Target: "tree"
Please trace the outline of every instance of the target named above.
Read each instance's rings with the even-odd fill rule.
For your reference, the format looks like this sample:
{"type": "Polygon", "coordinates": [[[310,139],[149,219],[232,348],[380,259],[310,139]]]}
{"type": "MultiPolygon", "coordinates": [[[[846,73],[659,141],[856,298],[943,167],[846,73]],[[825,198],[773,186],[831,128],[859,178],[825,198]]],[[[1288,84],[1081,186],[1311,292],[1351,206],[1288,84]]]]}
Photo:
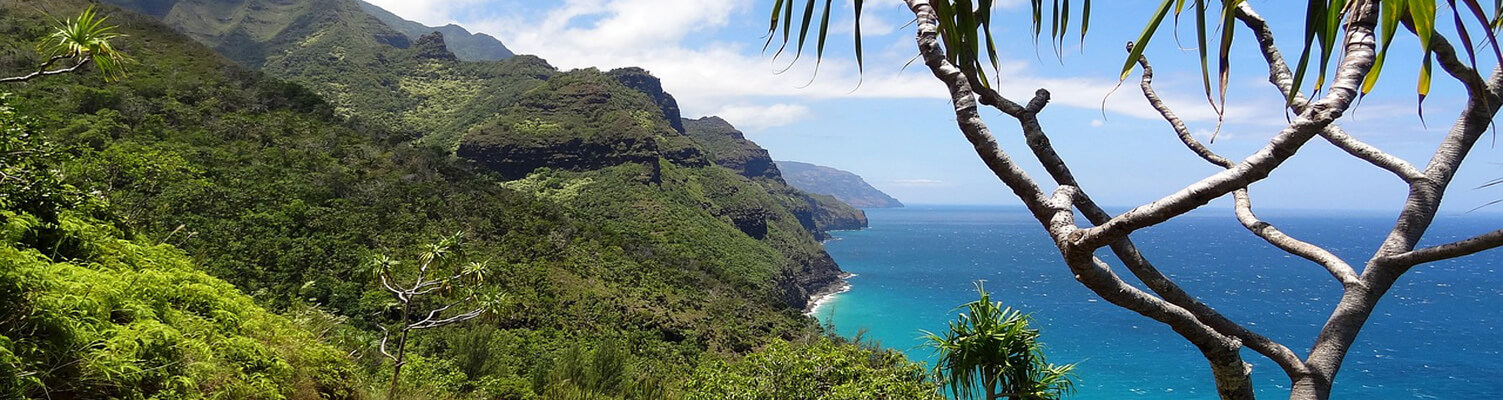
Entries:
{"type": "Polygon", "coordinates": [[[109,82],[123,78],[127,72],[125,64],[130,60],[124,53],[116,49],[111,41],[126,36],[116,32],[117,26],[105,24],[109,17],[98,15],[92,6],[75,18],[56,21],[54,31],[37,47],[47,60],[40,65],[35,72],[26,75],[4,78],[0,78],[0,83],[22,82],[41,77],[75,72],[92,63],[109,82]],[[72,66],[49,70],[59,63],[65,61],[72,66]]]}
{"type": "Polygon", "coordinates": [[[985,393],[981,400],[1038,400],[1057,399],[1073,391],[1072,372],[1074,364],[1058,366],[1046,362],[1039,339],[1039,331],[1030,327],[1031,317],[1013,309],[1002,307],[1000,302],[992,302],[982,283],[975,284],[981,298],[961,306],[966,311],[953,321],[943,335],[925,332],[925,337],[938,354],[938,361],[935,366],[936,373],[956,399],[968,400],[978,398],[978,390],[985,393]]]}
{"type": "MultiPolygon", "coordinates": [[[[1300,58],[1291,69],[1265,20],[1244,0],[1162,0],[1148,26],[1130,47],[1123,71],[1124,81],[1136,64],[1145,67],[1140,88],[1186,147],[1203,159],[1226,169],[1155,201],[1116,215],[1106,212],[1082,189],[1065,159],[1055,151],[1038,117],[1050,103],[1050,93],[1042,88],[1026,103],[1007,98],[991,88],[984,66],[999,64],[990,28],[993,0],[904,0],[916,17],[917,45],[923,61],[950,92],[958,127],[987,167],[1016,195],[1053,239],[1066,265],[1081,283],[1108,302],[1165,324],[1197,348],[1209,363],[1221,398],[1254,399],[1249,367],[1240,351],[1246,347],[1278,364],[1291,381],[1291,399],[1328,399],[1344,358],[1381,299],[1403,275],[1418,266],[1503,246],[1503,230],[1437,246],[1419,247],[1457,171],[1503,105],[1503,69],[1486,76],[1476,66],[1476,49],[1490,50],[1503,63],[1495,33],[1503,24],[1503,6],[1484,10],[1476,0],[1449,1],[1460,42],[1456,47],[1438,30],[1435,0],[1308,0],[1306,31],[1300,58]],[[1178,217],[1227,195],[1235,198],[1235,217],[1249,232],[1278,248],[1325,268],[1344,293],[1304,356],[1219,313],[1163,273],[1134,243],[1132,234],[1178,217]],[[1223,158],[1191,136],[1188,127],[1153,93],[1151,69],[1142,52],[1172,9],[1177,15],[1189,6],[1196,19],[1205,90],[1211,96],[1207,20],[1220,19],[1222,36],[1217,60],[1221,93],[1225,93],[1233,35],[1241,28],[1253,33],[1275,89],[1289,100],[1285,107],[1295,115],[1262,149],[1242,161],[1223,158]],[[1254,213],[1249,186],[1260,181],[1317,137],[1392,175],[1410,188],[1392,229],[1375,254],[1357,264],[1341,258],[1330,251],[1284,233],[1254,213]],[[1466,87],[1467,103],[1427,165],[1421,168],[1350,135],[1336,124],[1362,95],[1372,90],[1400,25],[1421,40],[1423,67],[1418,91],[1422,102],[1429,89],[1431,65],[1438,62],[1443,72],[1466,87]],[[1001,148],[977,109],[985,104],[1016,120],[1027,145],[1026,152],[1043,165],[1055,187],[1049,192],[1001,148]],[[1108,262],[1093,255],[1107,247],[1145,288],[1128,284],[1108,262]],[[1300,91],[1312,62],[1319,66],[1314,87],[1325,91],[1319,98],[1300,91]],[[1218,19],[1211,6],[1221,7],[1218,19]]],[[[812,0],[804,5],[801,27],[793,28],[795,6],[791,0],[781,0],[773,8],[769,39],[788,45],[797,31],[796,51],[802,52],[808,32],[817,31],[816,54],[822,56],[829,26],[830,1],[824,2],[822,23],[811,27],[813,16],[821,13],[812,0]]],[[[1072,9],[1068,1],[1031,2],[1035,38],[1043,31],[1044,15],[1051,15],[1051,40],[1062,41],[1067,34],[1072,9]]],[[[1083,36],[1090,25],[1090,1],[1082,1],[1076,21],[1083,36]]],[[[863,1],[855,0],[857,59],[861,59],[859,19],[863,1]]]]}
{"type": "Polygon", "coordinates": [[[415,270],[399,271],[400,263],[385,255],[374,256],[370,263],[383,288],[392,294],[400,308],[394,355],[388,348],[393,332],[382,325],[383,336],[379,343],[380,352],[393,361],[393,372],[387,398],[396,399],[401,371],[407,360],[405,351],[411,332],[457,324],[474,319],[495,308],[501,299],[497,296],[479,292],[474,288],[483,283],[487,269],[486,264],[474,262],[458,265],[455,255],[462,239],[462,234],[455,234],[427,246],[418,256],[415,270]],[[444,314],[457,305],[474,305],[470,311],[448,316],[444,314]],[[397,276],[404,272],[412,276],[409,284],[395,283],[397,276]],[[430,295],[445,300],[443,295],[455,300],[433,304],[427,300],[430,295]],[[429,307],[426,312],[419,311],[418,307],[429,307]],[[422,319],[412,320],[419,315],[423,315],[422,319]]]}

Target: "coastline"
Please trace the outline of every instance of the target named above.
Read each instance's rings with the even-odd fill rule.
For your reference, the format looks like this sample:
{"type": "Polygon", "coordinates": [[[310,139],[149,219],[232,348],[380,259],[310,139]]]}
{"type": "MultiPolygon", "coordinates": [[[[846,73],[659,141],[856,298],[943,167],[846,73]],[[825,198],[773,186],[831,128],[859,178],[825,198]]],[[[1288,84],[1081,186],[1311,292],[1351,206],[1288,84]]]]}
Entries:
{"type": "Polygon", "coordinates": [[[805,316],[815,316],[820,309],[834,299],[836,295],[842,294],[851,290],[851,285],[846,279],[858,276],[847,272],[842,272],[835,284],[829,285],[822,289],[810,294],[808,299],[807,306],[803,313],[805,316]]]}

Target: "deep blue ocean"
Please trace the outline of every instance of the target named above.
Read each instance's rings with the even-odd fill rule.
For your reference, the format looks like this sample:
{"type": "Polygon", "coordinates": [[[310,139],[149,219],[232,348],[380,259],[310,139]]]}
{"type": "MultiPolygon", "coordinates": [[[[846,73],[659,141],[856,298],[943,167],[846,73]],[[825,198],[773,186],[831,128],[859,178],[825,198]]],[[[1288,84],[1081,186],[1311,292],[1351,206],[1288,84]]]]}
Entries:
{"type": "MultiPolygon", "coordinates": [[[[983,279],[996,300],[1034,315],[1051,363],[1078,363],[1077,393],[1072,399],[1216,399],[1210,373],[1199,353],[1165,326],[1100,300],[1074,280],[1038,223],[1020,208],[923,206],[898,209],[869,209],[870,229],[837,233],[825,246],[844,270],[857,275],[849,279],[850,288],[816,310],[816,316],[847,337],[866,330],[865,336],[927,363],[933,352],[921,346],[920,330],[940,331],[959,305],[976,298],[972,282],[983,279]]],[[[1335,399],[1503,399],[1503,375],[1497,365],[1503,361],[1503,291],[1503,250],[1493,250],[1464,258],[1420,266],[1405,276],[1383,301],[1351,351],[1337,379],[1335,399]]],[[[1191,292],[1226,315],[1304,355],[1340,295],[1339,285],[1319,266],[1283,253],[1245,231],[1227,210],[1205,210],[1133,236],[1150,260],[1191,292]]],[[[1297,238],[1325,246],[1358,266],[1374,252],[1394,221],[1394,214],[1260,211],[1260,216],[1297,238]]],[[[1503,227],[1503,216],[1469,214],[1440,218],[1430,232],[1427,244],[1463,238],[1503,227]]],[[[1261,399],[1287,398],[1288,380],[1276,365],[1247,350],[1261,399]]]]}

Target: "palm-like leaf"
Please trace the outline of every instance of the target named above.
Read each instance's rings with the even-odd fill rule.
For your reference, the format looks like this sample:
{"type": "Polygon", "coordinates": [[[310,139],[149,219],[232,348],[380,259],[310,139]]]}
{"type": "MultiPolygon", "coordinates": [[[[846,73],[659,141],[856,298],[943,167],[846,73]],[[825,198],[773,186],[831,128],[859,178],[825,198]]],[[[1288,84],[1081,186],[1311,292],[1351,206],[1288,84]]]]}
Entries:
{"type": "MultiPolygon", "coordinates": [[[[1323,89],[1334,57],[1342,50],[1337,44],[1343,24],[1348,22],[1355,5],[1367,1],[1381,2],[1379,18],[1382,24],[1379,41],[1382,49],[1362,88],[1362,94],[1370,93],[1382,71],[1383,61],[1400,25],[1407,27],[1421,42],[1421,72],[1416,90],[1421,104],[1429,92],[1433,59],[1430,46],[1432,38],[1440,36],[1436,0],[1306,0],[1306,27],[1298,62],[1292,66],[1296,74],[1289,98],[1291,103],[1305,86],[1305,82],[1313,79],[1315,90],[1323,89]]],[[[1204,89],[1219,114],[1224,108],[1237,10],[1246,0],[1161,0],[1132,46],[1120,72],[1121,80],[1130,75],[1138,60],[1171,12],[1177,20],[1186,11],[1195,13],[1204,89]],[[1218,59],[1218,82],[1211,82],[1209,36],[1214,30],[1206,26],[1208,21],[1219,21],[1220,43],[1214,56],[1218,59]],[[1213,95],[1213,83],[1219,84],[1219,96],[1213,95]]],[[[989,64],[995,72],[1001,65],[991,27],[998,2],[991,0],[933,0],[928,2],[935,12],[941,42],[950,61],[982,84],[990,86],[984,66],[989,64]]],[[[1486,9],[1476,0],[1446,0],[1452,11],[1452,21],[1470,60],[1475,63],[1475,48],[1488,46],[1503,65],[1503,49],[1498,42],[1497,33],[1503,26],[1503,1],[1495,1],[1493,7],[1486,9]]],[[[1049,23],[1050,42],[1059,47],[1069,35],[1072,26],[1077,26],[1082,41],[1092,19],[1090,0],[1078,1],[1078,15],[1068,0],[1031,0],[1032,32],[1036,44],[1043,33],[1046,19],[1049,23]]],[[[778,0],[772,12],[768,41],[782,39],[779,53],[792,42],[797,54],[802,54],[809,29],[817,29],[820,45],[816,50],[818,57],[824,54],[823,42],[829,28],[827,24],[811,25],[808,21],[821,12],[815,1],[807,1],[802,9],[803,25],[796,27],[790,23],[796,7],[793,0],[778,0]]],[[[863,61],[860,34],[860,16],[865,0],[854,0],[856,15],[856,54],[858,65],[863,61]]],[[[830,9],[824,7],[822,21],[829,19],[830,9]]]]}
{"type": "Polygon", "coordinates": [[[128,57],[113,46],[112,41],[126,36],[117,32],[117,26],[106,24],[108,17],[98,15],[94,8],[90,7],[75,18],[59,21],[53,33],[46,38],[39,46],[39,50],[50,59],[58,57],[78,59],[80,63],[91,60],[106,79],[112,81],[122,79],[127,73],[126,65],[129,61],[128,57]]]}
{"type": "Polygon", "coordinates": [[[926,333],[926,338],[939,356],[935,369],[945,385],[955,398],[966,400],[985,397],[981,393],[995,393],[1009,398],[1028,399],[1056,399],[1073,391],[1072,372],[1074,365],[1055,366],[1046,362],[1038,338],[1040,333],[1031,327],[1031,317],[1020,312],[993,302],[981,283],[976,283],[981,299],[962,305],[964,311],[943,334],[926,333]]]}

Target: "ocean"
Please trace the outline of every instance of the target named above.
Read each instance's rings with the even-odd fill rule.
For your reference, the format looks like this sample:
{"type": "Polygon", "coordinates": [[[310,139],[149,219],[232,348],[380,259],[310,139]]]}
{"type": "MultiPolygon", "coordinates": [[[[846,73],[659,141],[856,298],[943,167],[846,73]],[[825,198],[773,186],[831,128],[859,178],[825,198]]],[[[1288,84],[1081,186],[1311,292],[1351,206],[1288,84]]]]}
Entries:
{"type": "MultiPolygon", "coordinates": [[[[921,330],[941,331],[960,305],[977,297],[972,283],[981,279],[997,301],[1032,314],[1051,363],[1078,363],[1076,400],[1135,399],[1217,399],[1208,365],[1190,345],[1164,325],[1098,299],[1073,278],[1039,224],[1021,208],[941,206],[868,210],[870,229],[837,233],[825,246],[850,277],[848,291],[828,298],[813,314],[847,338],[859,335],[927,363],[934,353],[921,345],[921,330]]],[[[1350,352],[1336,381],[1334,399],[1503,399],[1503,377],[1496,369],[1503,356],[1503,274],[1503,250],[1492,250],[1464,258],[1420,266],[1406,275],[1386,297],[1350,352]]],[[[1138,233],[1134,239],[1150,260],[1187,290],[1229,317],[1305,355],[1340,294],[1340,286],[1321,267],[1285,253],[1252,236],[1235,221],[1230,210],[1205,210],[1138,233]]],[[[1326,247],[1351,262],[1368,259],[1394,222],[1394,214],[1299,211],[1261,211],[1259,215],[1293,236],[1326,247]]],[[[1503,227],[1503,216],[1473,214],[1441,217],[1429,233],[1428,244],[1468,237],[1503,227]]],[[[1289,381],[1276,365],[1248,350],[1260,399],[1287,398],[1289,381]]]]}

